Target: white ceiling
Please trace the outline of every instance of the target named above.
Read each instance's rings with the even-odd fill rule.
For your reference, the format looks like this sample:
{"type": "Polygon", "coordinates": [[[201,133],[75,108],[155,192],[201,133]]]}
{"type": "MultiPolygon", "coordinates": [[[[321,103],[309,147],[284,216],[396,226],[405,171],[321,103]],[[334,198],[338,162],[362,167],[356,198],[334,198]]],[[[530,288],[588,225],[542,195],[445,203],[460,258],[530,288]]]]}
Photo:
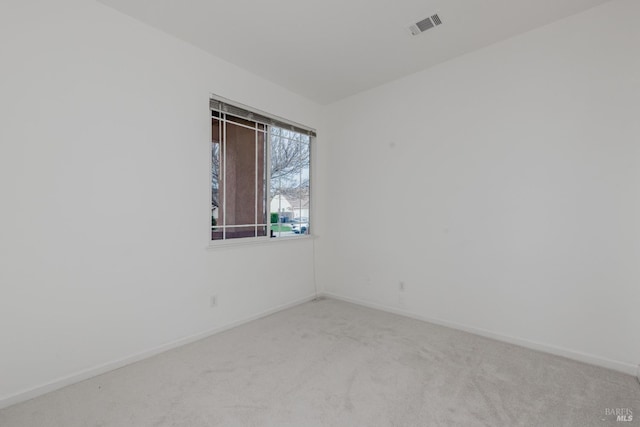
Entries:
{"type": "Polygon", "coordinates": [[[455,57],[579,12],[610,0],[272,0],[268,1],[246,0],[99,0],[105,4],[160,29],[226,60],[319,103],[326,104],[429,67],[455,57]],[[430,16],[437,12],[443,21],[442,25],[415,37],[406,30],[409,25],[430,16]]]}

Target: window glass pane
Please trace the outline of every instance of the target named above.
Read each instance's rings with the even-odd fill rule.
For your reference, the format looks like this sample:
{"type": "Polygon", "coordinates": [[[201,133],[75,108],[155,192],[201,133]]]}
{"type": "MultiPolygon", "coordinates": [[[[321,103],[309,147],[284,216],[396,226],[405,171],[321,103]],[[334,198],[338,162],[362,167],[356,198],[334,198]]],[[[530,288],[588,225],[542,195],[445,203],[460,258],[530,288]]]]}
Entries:
{"type": "Polygon", "coordinates": [[[309,162],[309,138],[299,133],[275,127],[270,127],[271,145],[271,212],[276,214],[279,222],[276,226],[272,226],[274,237],[308,233],[309,162]]]}
{"type": "Polygon", "coordinates": [[[211,190],[211,202],[212,240],[217,240],[222,238],[222,234],[221,230],[218,226],[219,224],[220,188],[219,184],[220,180],[221,166],[220,162],[221,144],[221,132],[220,121],[214,118],[212,121],[212,153],[211,190]]]}
{"type": "Polygon", "coordinates": [[[223,213],[226,230],[226,238],[254,237],[256,233],[255,225],[257,217],[262,216],[257,214],[258,206],[263,186],[256,187],[258,171],[264,168],[260,162],[260,156],[257,152],[257,144],[263,143],[264,139],[262,132],[232,123],[227,123],[226,130],[225,159],[226,165],[224,177],[225,186],[224,191],[225,196],[223,213]]]}
{"type": "Polygon", "coordinates": [[[265,132],[260,130],[256,123],[241,119],[234,118],[233,122],[221,120],[222,129],[221,133],[223,142],[219,144],[218,155],[219,160],[218,187],[217,229],[212,233],[212,239],[229,239],[247,237],[266,236],[265,222],[265,132]]]}
{"type": "Polygon", "coordinates": [[[309,156],[309,142],[304,143],[302,139],[298,142],[299,168],[299,172],[295,178],[296,190],[296,197],[294,205],[294,220],[298,225],[293,229],[296,234],[309,234],[309,228],[310,204],[309,200],[310,194],[309,177],[310,179],[309,156]]]}

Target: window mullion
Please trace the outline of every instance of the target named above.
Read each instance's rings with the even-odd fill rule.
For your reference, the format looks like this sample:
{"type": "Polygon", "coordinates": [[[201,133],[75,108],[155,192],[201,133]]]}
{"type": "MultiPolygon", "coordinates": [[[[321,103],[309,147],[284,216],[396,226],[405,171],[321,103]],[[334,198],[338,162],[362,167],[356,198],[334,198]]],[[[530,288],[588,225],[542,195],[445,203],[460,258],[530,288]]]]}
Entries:
{"type": "Polygon", "coordinates": [[[258,124],[256,121],[255,126],[256,127],[255,134],[255,145],[254,149],[255,155],[255,167],[254,171],[255,179],[255,185],[254,200],[255,204],[254,215],[254,221],[255,225],[254,230],[254,237],[258,237],[258,225],[257,227],[258,221],[258,140],[259,142],[258,134],[259,136],[258,129],[258,124]]]}
{"type": "Polygon", "coordinates": [[[222,240],[226,240],[226,228],[227,220],[226,209],[227,205],[226,202],[227,190],[226,192],[227,184],[227,178],[226,174],[227,162],[227,149],[226,145],[227,135],[227,127],[226,114],[221,114],[221,118],[223,118],[222,135],[223,160],[222,165],[223,189],[223,222],[222,226],[223,235],[222,240]]]}
{"type": "MultiPolygon", "coordinates": [[[[265,188],[266,196],[268,201],[267,205],[269,209],[267,216],[267,223],[269,224],[267,228],[267,235],[270,239],[271,235],[271,208],[270,210],[271,200],[271,146],[272,142],[271,135],[271,127],[266,125],[265,130],[265,141],[266,145],[265,149],[266,163],[266,169],[265,173],[266,179],[266,184],[265,188]]],[[[278,216],[279,219],[279,213],[278,216]]]]}

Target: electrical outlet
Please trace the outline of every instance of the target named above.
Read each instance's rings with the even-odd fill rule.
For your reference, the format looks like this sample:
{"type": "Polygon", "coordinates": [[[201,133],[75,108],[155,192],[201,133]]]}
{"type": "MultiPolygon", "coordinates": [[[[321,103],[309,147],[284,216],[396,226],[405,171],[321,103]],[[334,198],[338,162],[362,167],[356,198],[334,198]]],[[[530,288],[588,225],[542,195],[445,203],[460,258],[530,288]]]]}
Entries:
{"type": "Polygon", "coordinates": [[[401,280],[398,284],[398,287],[400,292],[404,292],[405,290],[405,283],[402,281],[401,280]]]}
{"type": "Polygon", "coordinates": [[[210,298],[210,307],[213,308],[217,306],[217,295],[212,295],[210,298]]]}

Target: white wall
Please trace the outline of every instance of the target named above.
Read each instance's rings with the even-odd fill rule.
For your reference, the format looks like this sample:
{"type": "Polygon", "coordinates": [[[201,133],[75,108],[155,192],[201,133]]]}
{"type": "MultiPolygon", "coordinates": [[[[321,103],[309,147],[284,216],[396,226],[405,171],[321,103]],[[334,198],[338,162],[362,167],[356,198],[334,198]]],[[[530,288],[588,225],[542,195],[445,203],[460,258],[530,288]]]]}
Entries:
{"type": "Polygon", "coordinates": [[[82,377],[82,372],[148,352],[169,342],[222,327],[314,294],[312,240],[207,251],[210,221],[209,182],[210,125],[208,101],[211,92],[320,129],[320,107],[272,84],[90,0],[3,0],[0,10],[0,332],[0,407],[47,389],[46,384],[59,385],[82,377]],[[285,263],[287,272],[272,280],[265,273],[285,263]],[[218,295],[218,308],[209,308],[209,296],[218,295]]]}
{"type": "Polygon", "coordinates": [[[316,273],[321,289],[340,296],[500,336],[536,342],[547,348],[629,372],[640,360],[640,342],[635,338],[640,324],[640,262],[640,156],[638,106],[640,99],[640,31],[635,24],[640,5],[632,0],[620,0],[346,100],[323,109],[276,86],[90,0],[3,0],[0,10],[0,407],[139,355],[181,339],[226,326],[314,294],[313,245],[310,240],[207,251],[209,218],[209,128],[208,95],[212,92],[320,129],[314,153],[313,227],[316,235],[316,273]],[[261,274],[284,262],[290,275],[271,281],[261,274]],[[402,206],[408,218],[388,218],[385,206],[402,206]],[[372,212],[365,215],[334,215],[327,202],[344,212],[372,212]],[[218,295],[218,308],[209,309],[209,296],[218,295]],[[405,292],[398,292],[398,281],[405,281],[405,292]]]}
{"type": "Polygon", "coordinates": [[[328,106],[331,167],[327,192],[342,212],[371,212],[365,215],[345,215],[333,221],[319,258],[319,264],[333,267],[322,272],[321,284],[328,293],[544,349],[632,373],[640,360],[640,117],[640,25],[640,1],[619,0],[328,106]],[[388,215],[389,207],[410,213],[402,218],[388,215]],[[405,292],[399,292],[398,282],[405,281],[405,292]]]}

